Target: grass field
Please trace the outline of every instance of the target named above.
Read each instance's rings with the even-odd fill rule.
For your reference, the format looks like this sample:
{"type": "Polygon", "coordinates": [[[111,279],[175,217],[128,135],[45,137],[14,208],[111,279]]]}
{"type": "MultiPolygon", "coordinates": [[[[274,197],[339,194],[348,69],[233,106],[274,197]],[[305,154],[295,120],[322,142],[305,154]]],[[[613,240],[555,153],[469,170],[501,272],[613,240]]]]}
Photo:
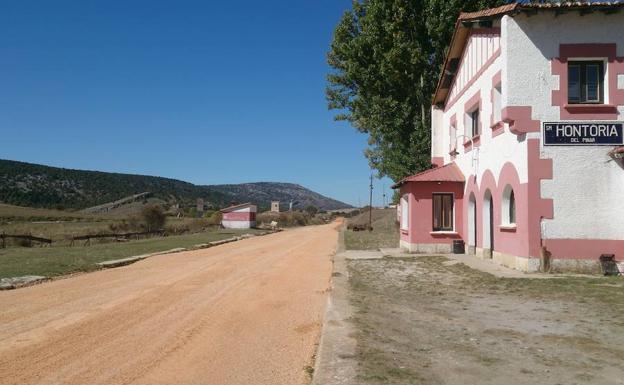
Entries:
{"type": "MultiPolygon", "coordinates": [[[[396,222],[396,209],[374,209],[372,213],[372,223],[373,231],[356,231],[346,230],[344,236],[346,250],[360,250],[377,249],[381,247],[394,248],[399,246],[399,233],[398,226],[396,222]]],[[[348,224],[364,225],[368,223],[369,213],[365,212],[348,220],[348,224]]]]}
{"type": "Polygon", "coordinates": [[[35,221],[82,220],[89,220],[91,221],[104,219],[103,217],[95,215],[83,213],[76,211],[70,211],[47,209],[24,207],[4,204],[0,204],[0,219],[7,221],[17,220],[18,221],[35,221]]]}
{"type": "Polygon", "coordinates": [[[62,246],[21,248],[17,247],[0,249],[0,278],[14,277],[28,275],[57,276],[82,271],[90,271],[98,269],[95,263],[110,260],[148,253],[167,250],[179,247],[190,247],[196,244],[205,243],[247,233],[257,233],[259,230],[238,230],[226,229],[186,235],[153,238],[120,243],[95,244],[87,247],[82,246],[70,247],[62,246]]]}

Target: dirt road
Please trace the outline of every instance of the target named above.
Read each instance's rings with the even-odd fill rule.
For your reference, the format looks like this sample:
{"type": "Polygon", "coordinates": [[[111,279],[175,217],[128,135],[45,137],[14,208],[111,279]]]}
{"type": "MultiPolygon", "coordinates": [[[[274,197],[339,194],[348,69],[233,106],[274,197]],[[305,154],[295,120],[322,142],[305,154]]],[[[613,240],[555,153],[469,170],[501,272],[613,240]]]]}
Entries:
{"type": "Polygon", "coordinates": [[[125,267],[88,274],[9,292],[0,292],[0,384],[304,384],[310,380],[305,366],[311,365],[320,329],[331,273],[330,256],[336,248],[338,223],[307,227],[202,250],[159,256],[125,267]]]}

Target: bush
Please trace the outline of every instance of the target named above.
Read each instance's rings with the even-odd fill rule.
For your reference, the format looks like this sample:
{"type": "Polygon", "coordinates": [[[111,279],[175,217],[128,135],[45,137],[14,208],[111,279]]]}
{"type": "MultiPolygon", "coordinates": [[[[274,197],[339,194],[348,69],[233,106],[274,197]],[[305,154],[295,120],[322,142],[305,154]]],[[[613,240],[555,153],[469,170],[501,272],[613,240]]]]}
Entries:
{"type": "Polygon", "coordinates": [[[305,209],[305,213],[306,212],[311,215],[314,215],[319,211],[318,208],[312,205],[308,205],[305,209]]]}
{"type": "Polygon", "coordinates": [[[163,209],[160,205],[151,204],[145,206],[141,211],[141,217],[146,226],[147,231],[152,231],[161,229],[164,227],[166,220],[166,216],[163,209]]]}

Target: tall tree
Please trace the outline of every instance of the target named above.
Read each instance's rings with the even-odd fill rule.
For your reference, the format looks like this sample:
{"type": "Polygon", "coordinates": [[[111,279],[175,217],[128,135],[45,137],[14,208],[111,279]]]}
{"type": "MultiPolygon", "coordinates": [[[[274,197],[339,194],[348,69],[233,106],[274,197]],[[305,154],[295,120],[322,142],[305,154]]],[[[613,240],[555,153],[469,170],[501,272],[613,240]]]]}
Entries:
{"type": "Polygon", "coordinates": [[[497,0],[353,0],[352,10],[345,12],[336,28],[327,61],[333,70],[328,76],[328,85],[326,91],[329,108],[339,111],[334,119],[347,121],[359,131],[368,134],[369,147],[365,152],[371,167],[377,170],[379,176],[388,176],[396,181],[408,175],[430,167],[430,101],[435,88],[447,46],[452,35],[456,19],[460,11],[472,11],[499,5],[505,1],[497,0]]]}

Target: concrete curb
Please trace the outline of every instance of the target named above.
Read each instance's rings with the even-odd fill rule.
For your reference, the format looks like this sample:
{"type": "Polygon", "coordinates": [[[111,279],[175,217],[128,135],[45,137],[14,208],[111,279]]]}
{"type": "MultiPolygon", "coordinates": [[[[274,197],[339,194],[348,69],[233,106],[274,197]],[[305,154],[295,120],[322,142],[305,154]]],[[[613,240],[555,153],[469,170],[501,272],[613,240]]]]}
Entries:
{"type": "Polygon", "coordinates": [[[357,384],[356,377],[356,340],[354,336],[355,329],[350,320],[353,310],[349,300],[349,276],[347,266],[347,257],[342,242],[344,231],[344,227],[340,233],[339,247],[333,259],[333,269],[330,295],[327,302],[319,344],[316,356],[312,385],[345,384],[357,384]]]}
{"type": "Polygon", "coordinates": [[[243,234],[239,236],[224,239],[201,244],[197,244],[188,248],[176,248],[164,251],[156,252],[147,254],[128,257],[120,259],[100,262],[95,264],[101,268],[112,268],[124,266],[155,256],[160,255],[176,253],[185,251],[189,251],[209,248],[254,237],[272,234],[279,231],[269,231],[264,233],[252,234],[243,234]]]}
{"type": "Polygon", "coordinates": [[[158,255],[168,254],[180,252],[189,250],[186,248],[176,248],[172,249],[163,251],[140,255],[123,258],[121,259],[105,261],[97,263],[95,264],[102,268],[111,268],[123,266],[131,264],[150,257],[158,255]]]}
{"type": "Polygon", "coordinates": [[[27,286],[29,286],[49,280],[49,278],[44,276],[37,276],[29,275],[31,276],[14,277],[8,278],[4,278],[0,279],[0,290],[11,290],[27,286]]]}

